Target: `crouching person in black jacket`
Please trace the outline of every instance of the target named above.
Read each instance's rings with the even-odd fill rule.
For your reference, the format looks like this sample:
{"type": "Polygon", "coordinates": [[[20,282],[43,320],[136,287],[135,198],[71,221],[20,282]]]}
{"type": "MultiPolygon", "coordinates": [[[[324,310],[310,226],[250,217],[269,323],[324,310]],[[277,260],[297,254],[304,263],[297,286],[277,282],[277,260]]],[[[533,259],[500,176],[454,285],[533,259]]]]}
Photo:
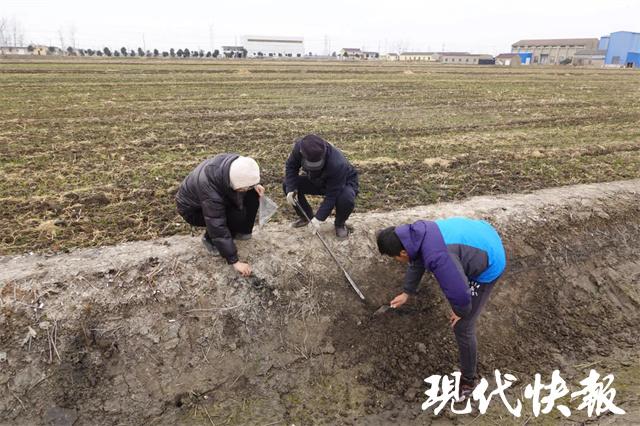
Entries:
{"type": "Polygon", "coordinates": [[[183,181],[176,195],[177,211],[191,226],[206,227],[202,240],[208,251],[215,255],[219,254],[243,276],[251,275],[251,265],[239,261],[237,250],[234,240],[249,240],[251,236],[259,204],[259,197],[263,196],[265,190],[260,184],[260,172],[258,164],[251,158],[233,154],[219,154],[200,163],[183,181]]]}
{"type": "Polygon", "coordinates": [[[286,163],[285,170],[285,180],[283,187],[288,203],[293,206],[300,219],[292,224],[293,227],[311,226],[314,231],[325,221],[335,207],[335,231],[338,238],[342,239],[348,237],[348,230],[345,223],[355,207],[355,199],[358,193],[358,175],[356,170],[348,161],[340,150],[318,136],[311,134],[296,141],[286,163]],[[305,194],[316,195],[324,195],[324,199],[314,215],[310,205],[306,199],[305,194]],[[301,167],[304,174],[299,175],[301,167]]]}

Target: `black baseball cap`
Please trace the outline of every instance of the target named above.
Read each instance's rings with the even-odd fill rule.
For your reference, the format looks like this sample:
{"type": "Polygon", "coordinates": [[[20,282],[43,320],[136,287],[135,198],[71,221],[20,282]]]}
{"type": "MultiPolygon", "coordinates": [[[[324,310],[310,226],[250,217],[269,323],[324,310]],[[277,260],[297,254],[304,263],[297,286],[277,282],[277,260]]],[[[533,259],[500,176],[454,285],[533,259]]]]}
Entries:
{"type": "Polygon", "coordinates": [[[314,135],[307,135],[302,140],[300,146],[301,153],[303,158],[302,165],[303,168],[308,171],[319,171],[324,167],[327,147],[327,142],[318,136],[314,135]]]}

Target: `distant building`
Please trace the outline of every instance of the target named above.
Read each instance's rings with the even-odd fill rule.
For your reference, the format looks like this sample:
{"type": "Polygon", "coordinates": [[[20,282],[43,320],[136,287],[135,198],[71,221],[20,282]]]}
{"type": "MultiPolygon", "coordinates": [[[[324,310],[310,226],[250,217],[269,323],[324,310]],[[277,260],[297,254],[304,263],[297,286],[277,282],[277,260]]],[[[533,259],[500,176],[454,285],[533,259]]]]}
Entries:
{"type": "Polygon", "coordinates": [[[304,39],[300,37],[272,36],[244,36],[242,40],[244,48],[248,57],[300,57],[305,55],[304,44],[304,39]]]}
{"type": "Polygon", "coordinates": [[[520,58],[520,63],[523,65],[530,65],[532,62],[532,53],[528,52],[522,52],[518,53],[518,54],[520,58]]]}
{"type": "Polygon", "coordinates": [[[391,61],[398,61],[399,59],[399,55],[396,53],[387,53],[387,54],[382,56],[382,59],[385,59],[391,61]]]}
{"type": "Polygon", "coordinates": [[[605,65],[606,50],[592,49],[577,50],[573,58],[572,64],[578,66],[588,66],[601,67],[605,65]]]}
{"type": "Polygon", "coordinates": [[[581,50],[598,48],[598,39],[594,38],[584,38],[582,39],[551,39],[521,40],[513,44],[511,53],[532,53],[532,64],[549,65],[557,65],[567,60],[571,60],[574,56],[576,51],[581,50]]]}
{"type": "Polygon", "coordinates": [[[495,64],[501,66],[505,66],[510,67],[519,66],[522,64],[520,55],[516,53],[503,53],[496,56],[495,60],[495,64]]]}
{"type": "Polygon", "coordinates": [[[4,46],[0,46],[0,55],[26,55],[31,54],[29,51],[28,47],[5,46],[4,46]]]}
{"type": "Polygon", "coordinates": [[[440,57],[440,53],[434,52],[402,52],[399,56],[399,60],[404,61],[419,61],[434,62],[438,62],[440,57]]]}
{"type": "Polygon", "coordinates": [[[640,68],[640,33],[624,31],[618,31],[602,37],[599,42],[598,49],[606,51],[605,60],[605,65],[615,65],[619,66],[640,68]]]}
{"type": "Polygon", "coordinates": [[[442,52],[440,58],[440,62],[444,64],[467,65],[473,65],[484,64],[488,64],[493,63],[493,56],[486,54],[472,54],[465,52],[442,52]]]}
{"type": "Polygon", "coordinates": [[[339,55],[340,57],[351,58],[358,58],[362,57],[363,51],[359,48],[343,48],[339,51],[339,55]]]}
{"type": "Polygon", "coordinates": [[[380,57],[380,56],[379,52],[367,51],[363,51],[362,54],[362,58],[365,59],[379,59],[380,57]]]}

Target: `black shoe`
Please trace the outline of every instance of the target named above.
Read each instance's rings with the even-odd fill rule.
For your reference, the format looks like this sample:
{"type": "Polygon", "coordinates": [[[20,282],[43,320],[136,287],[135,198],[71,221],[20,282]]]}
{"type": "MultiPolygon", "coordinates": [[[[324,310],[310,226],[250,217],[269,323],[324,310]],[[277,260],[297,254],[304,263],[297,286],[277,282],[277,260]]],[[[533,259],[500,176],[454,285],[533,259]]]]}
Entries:
{"type": "Polygon", "coordinates": [[[300,228],[308,225],[309,221],[303,218],[300,218],[296,221],[291,223],[291,227],[296,228],[300,228]]]}
{"type": "Polygon", "coordinates": [[[214,255],[218,255],[220,254],[218,250],[215,246],[210,239],[210,237],[205,233],[202,237],[202,242],[205,247],[210,254],[214,255]]]}
{"type": "Polygon", "coordinates": [[[477,384],[475,379],[469,380],[463,377],[462,377],[460,381],[459,396],[457,401],[458,403],[462,402],[471,397],[471,396],[477,384]]]}
{"type": "Polygon", "coordinates": [[[243,241],[252,239],[252,234],[245,234],[239,233],[235,235],[234,239],[236,240],[243,241]]]}
{"type": "Polygon", "coordinates": [[[348,238],[349,234],[349,231],[345,224],[341,226],[335,226],[336,237],[339,239],[344,239],[348,238]]]}

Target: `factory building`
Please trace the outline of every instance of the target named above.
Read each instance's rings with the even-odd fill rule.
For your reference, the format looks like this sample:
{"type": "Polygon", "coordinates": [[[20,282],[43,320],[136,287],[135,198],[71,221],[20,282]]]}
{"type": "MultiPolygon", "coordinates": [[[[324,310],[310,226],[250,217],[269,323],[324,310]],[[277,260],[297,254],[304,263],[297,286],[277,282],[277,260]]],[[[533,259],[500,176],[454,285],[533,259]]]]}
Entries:
{"type": "Polygon", "coordinates": [[[434,62],[438,62],[440,57],[440,53],[434,52],[402,52],[399,56],[399,60],[404,61],[419,61],[434,62]]]}
{"type": "Polygon", "coordinates": [[[512,45],[511,53],[532,53],[532,64],[549,65],[557,65],[564,63],[571,62],[576,52],[580,50],[591,49],[598,49],[598,39],[594,38],[585,38],[581,39],[550,39],[528,40],[520,40],[512,45]]]}
{"type": "Polygon", "coordinates": [[[496,65],[503,66],[511,67],[520,66],[522,63],[520,55],[516,53],[502,53],[495,57],[496,65]]]}
{"type": "Polygon", "coordinates": [[[600,40],[598,48],[600,50],[606,51],[605,59],[604,61],[606,65],[619,66],[633,68],[640,68],[640,33],[624,31],[618,31],[607,36],[603,36],[600,40]]]}
{"type": "Polygon", "coordinates": [[[247,53],[247,57],[300,57],[305,55],[303,37],[246,36],[242,37],[242,45],[247,53]]]}
{"type": "Polygon", "coordinates": [[[25,55],[30,54],[28,47],[24,46],[25,47],[19,46],[0,46],[0,55],[25,55]]]}
{"type": "Polygon", "coordinates": [[[363,55],[363,51],[359,48],[343,48],[339,51],[338,55],[341,57],[346,58],[359,58],[363,55]]]}
{"type": "Polygon", "coordinates": [[[606,50],[592,49],[586,49],[582,50],[577,50],[573,58],[573,65],[580,66],[584,66],[601,67],[605,65],[606,50]]]}
{"type": "Polygon", "coordinates": [[[482,54],[472,54],[465,52],[442,52],[440,55],[440,62],[446,64],[465,65],[494,64],[493,57],[492,55],[482,54]]]}

